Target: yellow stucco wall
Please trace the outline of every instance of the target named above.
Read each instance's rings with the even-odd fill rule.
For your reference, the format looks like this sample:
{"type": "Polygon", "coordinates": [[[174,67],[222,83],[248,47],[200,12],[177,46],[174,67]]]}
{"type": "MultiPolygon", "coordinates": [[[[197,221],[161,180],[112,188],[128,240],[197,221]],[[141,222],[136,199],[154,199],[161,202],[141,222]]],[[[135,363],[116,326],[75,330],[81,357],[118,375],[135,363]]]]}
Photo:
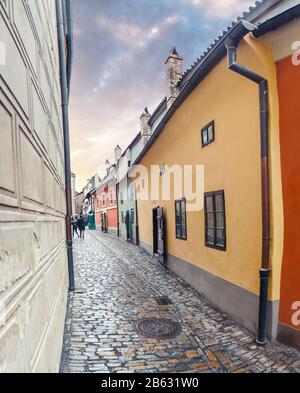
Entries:
{"type": "MultiPolygon", "coordinates": [[[[175,212],[174,201],[151,200],[138,202],[140,241],[152,246],[152,208],[158,205],[164,207],[167,226],[167,249],[168,253],[193,264],[213,274],[239,286],[255,294],[259,294],[259,270],[261,262],[261,191],[260,168],[260,139],[258,85],[227,69],[226,58],[204,79],[178,109],[160,136],[140,163],[148,168],[153,164],[205,165],[205,192],[225,190],[227,230],[227,251],[223,252],[205,247],[204,222],[204,211],[187,213],[187,241],[177,240],[175,234],[175,212]],[[201,148],[201,128],[213,120],[215,121],[215,142],[205,148],[201,148]]],[[[270,119],[271,167],[272,245],[271,249],[272,261],[272,277],[269,297],[273,300],[279,299],[279,282],[282,254],[282,200],[280,178],[280,157],[278,139],[278,103],[276,81],[276,71],[271,52],[262,41],[247,37],[238,47],[238,61],[267,78],[270,86],[270,102],[271,114],[270,119]]]]}

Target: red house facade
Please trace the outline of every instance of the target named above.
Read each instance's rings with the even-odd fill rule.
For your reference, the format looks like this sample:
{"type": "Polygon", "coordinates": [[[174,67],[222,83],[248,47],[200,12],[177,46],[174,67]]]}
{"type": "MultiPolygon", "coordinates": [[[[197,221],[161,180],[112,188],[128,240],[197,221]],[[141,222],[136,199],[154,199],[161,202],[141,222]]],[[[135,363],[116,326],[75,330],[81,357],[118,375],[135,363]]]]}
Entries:
{"type": "Polygon", "coordinates": [[[118,210],[117,206],[116,183],[116,174],[115,167],[109,168],[108,174],[101,182],[96,189],[96,196],[94,200],[94,209],[95,213],[96,229],[106,233],[110,233],[117,234],[118,222],[118,210]]]}

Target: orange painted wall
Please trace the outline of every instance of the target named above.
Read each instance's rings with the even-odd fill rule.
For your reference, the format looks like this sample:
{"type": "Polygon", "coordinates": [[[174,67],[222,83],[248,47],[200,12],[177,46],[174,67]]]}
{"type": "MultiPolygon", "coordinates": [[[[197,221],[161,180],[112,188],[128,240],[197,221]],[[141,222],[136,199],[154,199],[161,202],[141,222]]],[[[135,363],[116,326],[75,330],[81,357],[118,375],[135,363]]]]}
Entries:
{"type": "Polygon", "coordinates": [[[117,229],[118,221],[118,213],[117,208],[112,208],[114,209],[107,210],[107,222],[108,228],[113,229],[117,229]]]}
{"type": "Polygon", "coordinates": [[[297,327],[292,325],[292,316],[295,311],[292,311],[292,304],[297,301],[300,301],[300,242],[299,238],[300,232],[300,126],[299,122],[300,118],[300,66],[293,65],[290,57],[278,62],[277,67],[278,90],[280,105],[280,133],[283,195],[284,205],[284,249],[282,270],[280,308],[280,322],[287,325],[300,330],[300,326],[297,327]]]}
{"type": "MultiPolygon", "coordinates": [[[[140,162],[151,172],[151,165],[199,165],[203,165],[205,169],[204,192],[225,190],[227,243],[227,252],[221,252],[205,246],[205,222],[203,210],[187,213],[188,240],[184,241],[176,239],[174,194],[169,201],[162,200],[162,194],[155,201],[149,194],[149,200],[138,200],[139,232],[141,244],[146,244],[150,250],[153,242],[152,223],[152,208],[156,206],[164,207],[166,222],[167,249],[169,254],[196,266],[205,271],[257,295],[259,294],[259,271],[261,263],[261,183],[259,106],[258,87],[253,83],[228,69],[227,59],[225,57],[195,89],[180,106],[167,124],[163,132],[140,162]],[[201,128],[213,120],[216,127],[215,142],[205,148],[201,148],[201,128]]],[[[269,300],[279,301],[280,278],[283,240],[282,235],[282,196],[279,147],[279,123],[276,69],[272,52],[263,42],[248,37],[239,44],[238,55],[240,63],[262,75],[268,80],[270,91],[270,158],[272,164],[270,168],[271,198],[271,254],[272,276],[270,283],[269,300]]],[[[194,174],[193,190],[195,190],[196,178],[194,174]]],[[[149,187],[151,187],[151,180],[149,175],[149,187]]]]}

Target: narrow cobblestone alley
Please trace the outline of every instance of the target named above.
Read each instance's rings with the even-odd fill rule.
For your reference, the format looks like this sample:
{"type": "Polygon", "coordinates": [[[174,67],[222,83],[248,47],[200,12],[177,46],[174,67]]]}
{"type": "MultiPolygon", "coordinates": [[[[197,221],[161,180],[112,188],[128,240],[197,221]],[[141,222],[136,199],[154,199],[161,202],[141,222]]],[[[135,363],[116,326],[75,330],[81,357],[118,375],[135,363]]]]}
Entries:
{"type": "Polygon", "coordinates": [[[61,364],[61,373],[78,372],[215,372],[219,373],[234,372],[300,372],[300,353],[276,343],[259,348],[255,343],[255,337],[247,330],[236,323],[227,315],[217,310],[187,284],[140,249],[110,235],[88,232],[85,241],[74,240],[74,254],[77,280],[75,293],[69,295],[68,311],[65,332],[65,339],[61,364]],[[162,318],[174,321],[181,326],[177,336],[168,340],[150,339],[136,333],[134,329],[134,323],[142,318],[162,318]],[[157,299],[162,296],[167,297],[172,301],[170,305],[160,305],[157,299]]]}

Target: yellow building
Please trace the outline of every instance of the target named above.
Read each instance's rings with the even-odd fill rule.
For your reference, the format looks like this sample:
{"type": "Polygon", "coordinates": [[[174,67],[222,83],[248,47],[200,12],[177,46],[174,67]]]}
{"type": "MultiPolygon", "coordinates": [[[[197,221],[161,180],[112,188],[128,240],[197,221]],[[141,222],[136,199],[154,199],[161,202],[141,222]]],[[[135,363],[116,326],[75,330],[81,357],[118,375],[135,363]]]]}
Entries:
{"type": "Polygon", "coordinates": [[[283,228],[283,199],[282,195],[279,114],[279,101],[277,85],[277,61],[292,55],[291,42],[296,40],[300,25],[298,1],[264,1],[245,16],[246,22],[241,20],[225,31],[215,44],[208,49],[191,69],[181,76],[182,59],[174,49],[167,58],[167,87],[167,97],[152,116],[148,124],[156,129],[135,163],[145,166],[150,174],[154,164],[160,167],[160,183],[170,174],[167,167],[193,165],[193,185],[196,185],[195,166],[204,166],[204,208],[196,211],[186,211],[188,200],[184,201],[185,194],[163,198],[161,193],[155,197],[150,191],[153,177],[149,176],[149,197],[138,200],[139,234],[141,246],[150,253],[159,254],[165,253],[165,263],[212,302],[253,331],[259,330],[259,342],[264,342],[265,318],[269,337],[276,338],[277,334],[284,235],[283,228]],[[267,312],[264,295],[269,280],[267,312]],[[257,327],[260,309],[260,328],[257,327]]]}

